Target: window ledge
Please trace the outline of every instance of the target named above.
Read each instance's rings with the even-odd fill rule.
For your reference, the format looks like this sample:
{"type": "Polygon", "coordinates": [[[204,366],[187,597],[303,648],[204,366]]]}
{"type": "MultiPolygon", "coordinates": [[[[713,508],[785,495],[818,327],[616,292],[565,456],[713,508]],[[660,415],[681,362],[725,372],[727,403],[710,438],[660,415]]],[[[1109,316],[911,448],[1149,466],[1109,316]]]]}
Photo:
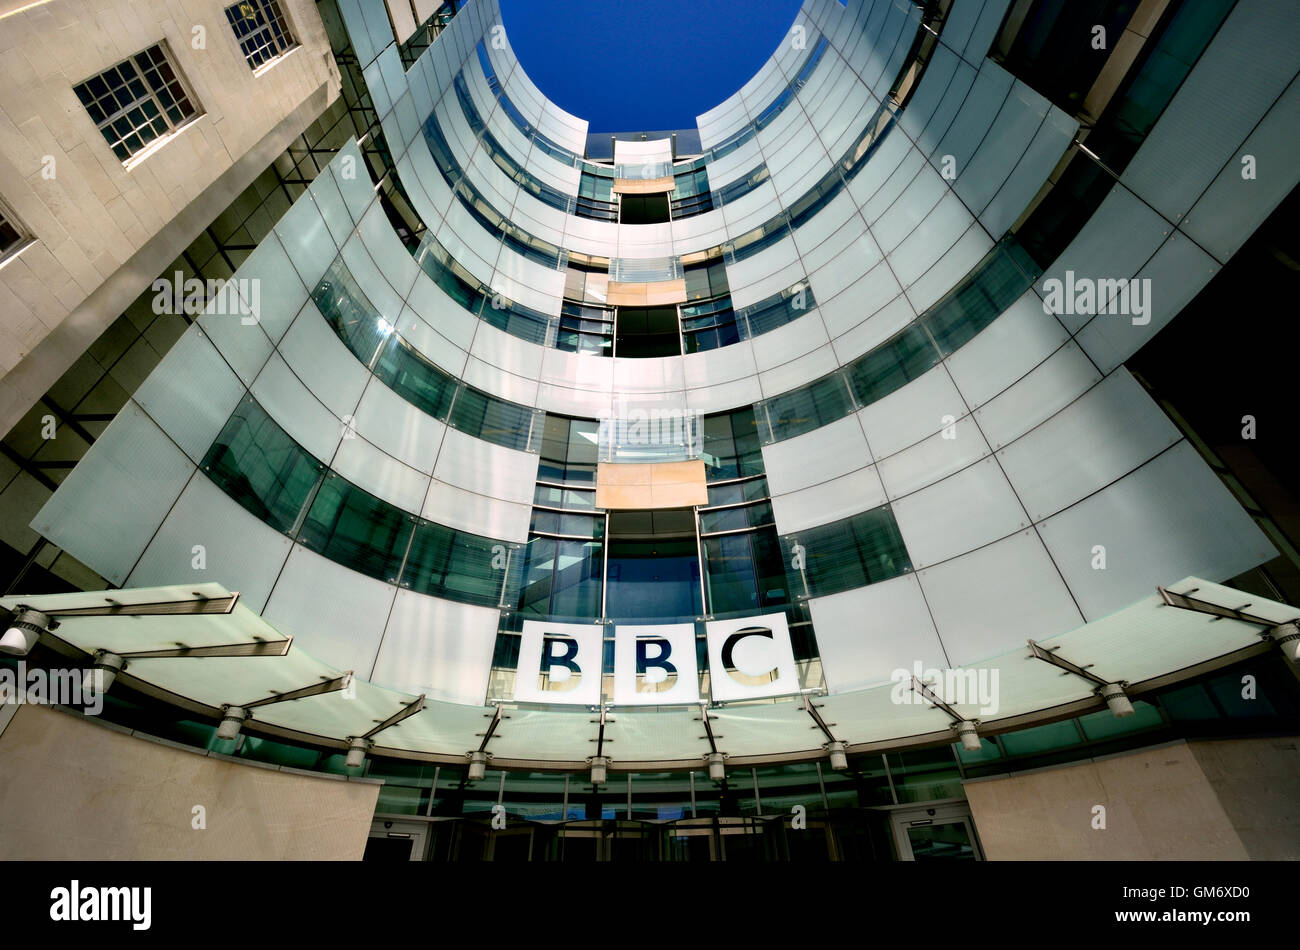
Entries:
{"type": "Polygon", "coordinates": [[[37,239],[29,237],[9,251],[0,256],[0,270],[2,270],[9,264],[20,256],[29,248],[37,243],[37,239]]]}
{"type": "Polygon", "coordinates": [[[259,78],[299,50],[303,48],[301,44],[296,44],[252,71],[253,78],[259,78]]]}
{"type": "Polygon", "coordinates": [[[195,125],[199,120],[205,117],[207,113],[201,113],[190,118],[167,134],[153,141],[144,149],[128,158],[123,164],[124,169],[129,172],[142,162],[195,125]]]}

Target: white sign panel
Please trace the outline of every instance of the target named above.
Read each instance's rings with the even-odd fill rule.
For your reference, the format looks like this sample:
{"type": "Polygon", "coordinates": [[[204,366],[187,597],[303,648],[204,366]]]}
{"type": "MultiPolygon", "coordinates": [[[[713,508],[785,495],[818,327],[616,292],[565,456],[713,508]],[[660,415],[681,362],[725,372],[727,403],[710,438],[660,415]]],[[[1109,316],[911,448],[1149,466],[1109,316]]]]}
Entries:
{"type": "Polygon", "coordinates": [[[513,698],[518,701],[556,704],[601,705],[602,653],[603,626],[599,624],[554,623],[528,620],[524,622],[513,698]]]}
{"type": "Polygon", "coordinates": [[[773,613],[755,617],[713,621],[707,623],[707,639],[712,699],[716,701],[739,700],[798,693],[799,684],[785,613],[773,613]]]}
{"type": "Polygon", "coordinates": [[[660,625],[618,625],[615,632],[614,704],[618,706],[689,703],[699,701],[699,688],[694,623],[660,625]]]}

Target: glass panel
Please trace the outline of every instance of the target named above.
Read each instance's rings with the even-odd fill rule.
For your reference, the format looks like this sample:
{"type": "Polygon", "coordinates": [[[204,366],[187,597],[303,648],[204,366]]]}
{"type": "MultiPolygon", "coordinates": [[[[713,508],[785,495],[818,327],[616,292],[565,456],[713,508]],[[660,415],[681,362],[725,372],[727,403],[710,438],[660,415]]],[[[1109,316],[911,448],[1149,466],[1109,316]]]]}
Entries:
{"type": "Polygon", "coordinates": [[[747,325],[751,336],[761,334],[785,325],[817,306],[811,286],[806,282],[800,282],[770,297],[741,309],[737,312],[738,322],[747,325]]]}
{"type": "Polygon", "coordinates": [[[694,537],[625,538],[611,537],[608,563],[607,616],[630,619],[643,618],[663,619],[698,615],[701,610],[700,573],[699,558],[694,537]]]}
{"type": "Polygon", "coordinates": [[[495,606],[504,598],[513,598],[513,579],[518,573],[518,546],[474,535],[420,519],[416,525],[401,582],[403,586],[424,594],[488,606],[495,606]]]}
{"type": "Polygon", "coordinates": [[[926,313],[921,321],[930,331],[941,352],[946,356],[954,352],[991,323],[1027,291],[1042,273],[1012,235],[1002,239],[967,278],[926,313]]]}
{"type": "Polygon", "coordinates": [[[290,534],[305,503],[326,468],[290,438],[251,397],[246,397],[236,409],[207,453],[202,464],[203,470],[228,495],[256,517],[280,531],[290,534]]]}
{"type": "Polygon", "coordinates": [[[499,445],[524,451],[529,451],[535,415],[540,416],[540,411],[499,399],[462,384],[453,405],[450,424],[468,434],[499,445]]]}
{"type": "Polygon", "coordinates": [[[977,860],[966,822],[949,823],[908,827],[908,837],[913,856],[916,861],[952,860],[977,860]]]}
{"type": "Polygon", "coordinates": [[[337,256],[312,292],[312,300],[338,336],[362,363],[369,366],[375,354],[393,332],[393,324],[377,311],[361,289],[347,267],[342,257],[337,256]]]}
{"type": "Polygon", "coordinates": [[[446,418],[456,391],[456,381],[422,356],[404,340],[394,334],[380,357],[374,369],[375,376],[408,402],[440,421],[446,418]]]}
{"type": "Polygon", "coordinates": [[[371,577],[395,583],[411,535],[413,517],[331,472],[325,480],[312,505],[299,537],[301,542],[331,560],[371,577]]]}
{"type": "Polygon", "coordinates": [[[753,408],[743,408],[732,412],[705,416],[704,423],[703,456],[706,466],[706,477],[709,482],[764,473],[760,441],[753,408]]]}
{"type": "Polygon", "coordinates": [[[856,360],[847,371],[854,394],[862,406],[868,405],[899,389],[908,382],[917,378],[940,361],[940,354],[923,328],[913,323],[885,343],[856,360]]]}
{"type": "Polygon", "coordinates": [[[855,409],[844,378],[838,371],[808,385],[761,402],[754,407],[770,424],[772,440],[778,441],[796,436],[842,418],[855,409]]]}
{"type": "Polygon", "coordinates": [[[601,608],[601,578],[604,546],[598,541],[585,542],[533,537],[522,554],[524,562],[522,584],[518,604],[520,613],[543,616],[585,618],[599,617],[601,608]]]}
{"type": "Polygon", "coordinates": [[[810,596],[822,596],[882,581],[906,572],[912,567],[890,507],[882,506],[846,519],[781,537],[786,562],[796,577],[802,572],[810,596]],[[801,571],[794,565],[803,564],[801,571]]]}

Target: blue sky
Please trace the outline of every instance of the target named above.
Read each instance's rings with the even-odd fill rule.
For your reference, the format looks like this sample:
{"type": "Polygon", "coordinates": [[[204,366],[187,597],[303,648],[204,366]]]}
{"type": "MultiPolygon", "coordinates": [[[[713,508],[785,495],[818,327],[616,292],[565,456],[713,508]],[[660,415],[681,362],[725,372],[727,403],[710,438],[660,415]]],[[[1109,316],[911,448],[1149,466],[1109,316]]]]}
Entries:
{"type": "Polygon", "coordinates": [[[503,21],[512,47],[532,80],[554,103],[590,122],[590,132],[646,131],[694,128],[696,116],[718,104],[747,81],[775,50],[794,21],[802,0],[562,0],[500,0],[503,21]]]}

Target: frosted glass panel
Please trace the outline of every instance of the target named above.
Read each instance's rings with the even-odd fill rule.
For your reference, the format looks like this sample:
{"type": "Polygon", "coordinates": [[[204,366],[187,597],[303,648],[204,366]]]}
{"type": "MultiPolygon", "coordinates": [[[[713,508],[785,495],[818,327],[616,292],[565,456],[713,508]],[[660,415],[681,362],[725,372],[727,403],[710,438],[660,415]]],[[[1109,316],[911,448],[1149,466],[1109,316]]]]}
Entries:
{"type": "Polygon", "coordinates": [[[243,394],[244,386],[199,328],[191,325],[136,392],[135,399],[197,465],[243,394]]]}
{"type": "Polygon", "coordinates": [[[968,404],[973,408],[981,405],[1023,376],[1045,359],[1065,342],[1068,335],[1058,321],[1049,318],[1043,312],[1041,299],[1032,291],[1028,291],[1004,313],[950,356],[947,363],[951,375],[968,404]]]}
{"type": "Polygon", "coordinates": [[[1102,377],[1074,343],[1069,343],[1005,391],[976,410],[974,414],[992,448],[999,449],[1071,402],[1102,377]]]}
{"type": "Polygon", "coordinates": [[[1024,644],[1028,638],[1044,639],[1073,629],[1081,624],[1081,616],[1050,558],[1033,532],[1027,531],[930,569],[920,571],[918,576],[949,659],[953,665],[968,665],[1024,644]]]}
{"type": "Polygon", "coordinates": [[[1272,545],[1190,445],[1184,441],[1116,483],[1042,523],[1038,530],[1089,621],[1096,619],[1187,575],[1226,580],[1277,555],[1272,545]],[[1093,569],[1096,545],[1105,547],[1106,570],[1093,569]]]}
{"type": "Polygon", "coordinates": [[[336,253],[336,246],[320,210],[315,205],[309,193],[304,193],[275,226],[275,231],[305,287],[313,287],[318,282],[336,253]]]}
{"type": "Polygon", "coordinates": [[[300,309],[307,297],[307,291],[276,235],[270,234],[239,268],[236,276],[240,282],[246,303],[254,310],[263,330],[272,341],[279,340],[300,309]]]}
{"type": "Polygon", "coordinates": [[[431,473],[445,432],[445,425],[418,409],[378,381],[372,381],[363,395],[354,417],[357,432],[384,451],[421,472],[431,473]]]}
{"type": "Polygon", "coordinates": [[[376,684],[418,693],[427,693],[431,699],[470,704],[482,703],[486,693],[500,612],[495,609],[455,603],[399,589],[387,623],[381,648],[371,678],[376,684]]]}
{"type": "Polygon", "coordinates": [[[998,453],[1009,479],[1036,522],[1117,479],[1180,439],[1179,431],[1123,367],[1066,408],[998,453]]]}
{"type": "Polygon", "coordinates": [[[215,582],[241,595],[240,603],[260,614],[292,545],[290,539],[240,508],[206,477],[193,477],[130,575],[127,586],[134,587],[203,582],[215,582]]]}
{"type": "Polygon", "coordinates": [[[115,585],[122,585],[169,509],[197,468],[136,404],[129,400],[113,421],[34,519],[31,526],[115,585]]]}
{"type": "Polygon", "coordinates": [[[940,364],[887,396],[872,403],[858,413],[873,453],[879,459],[899,451],[937,432],[950,422],[946,417],[956,419],[966,415],[964,404],[944,367],[940,364]]]}
{"type": "Polygon", "coordinates": [[[295,544],[264,611],[264,618],[282,632],[294,636],[297,644],[317,659],[343,670],[355,671],[364,678],[370,674],[396,588],[343,567],[295,544]]]}
{"type": "Polygon", "coordinates": [[[205,312],[197,318],[197,323],[233,369],[243,383],[247,384],[256,377],[272,351],[272,343],[258,324],[243,324],[241,316],[205,312]]]}
{"type": "Polygon", "coordinates": [[[439,481],[433,480],[424,504],[423,517],[449,527],[486,537],[510,541],[526,542],[532,509],[529,505],[505,501],[483,495],[439,481]]]}
{"type": "Polygon", "coordinates": [[[538,456],[495,445],[454,430],[448,430],[433,473],[438,479],[469,490],[515,502],[531,504],[536,479],[538,456]]]}
{"type": "Polygon", "coordinates": [[[893,510],[914,566],[920,568],[971,550],[1028,526],[1027,518],[995,460],[988,458],[950,477],[895,502],[893,510]]]}
{"type": "Polygon", "coordinates": [[[280,354],[295,374],[319,400],[340,418],[353,413],[369,378],[368,370],[341,341],[314,304],[309,302],[286,334],[279,347],[280,354]]]}
{"type": "Polygon", "coordinates": [[[871,458],[857,418],[851,415],[832,423],[818,428],[797,437],[763,447],[764,465],[772,493],[785,493],[816,484],[869,465],[871,458]]]}
{"type": "Polygon", "coordinates": [[[329,412],[290,370],[277,354],[268,364],[251,388],[252,395],[271,418],[316,459],[329,462],[344,433],[344,425],[329,412]]]}
{"type": "Polygon", "coordinates": [[[343,438],[331,466],[340,475],[374,495],[385,500],[408,513],[418,514],[423,506],[429,483],[429,476],[401,463],[360,437],[343,438]]]}
{"type": "Polygon", "coordinates": [[[825,597],[810,599],[809,606],[828,688],[833,694],[890,680],[895,670],[902,669],[911,674],[915,663],[920,662],[923,669],[947,667],[946,658],[916,577],[905,575],[883,582],[825,597]]]}
{"type": "Polygon", "coordinates": [[[989,448],[973,419],[968,416],[955,421],[951,428],[945,429],[910,447],[881,460],[878,464],[881,479],[890,498],[899,498],[957,472],[990,453],[989,448]]]}
{"type": "Polygon", "coordinates": [[[772,497],[772,508],[779,533],[788,533],[840,520],[878,506],[886,501],[884,489],[874,467],[867,467],[798,491],[772,497]]]}

